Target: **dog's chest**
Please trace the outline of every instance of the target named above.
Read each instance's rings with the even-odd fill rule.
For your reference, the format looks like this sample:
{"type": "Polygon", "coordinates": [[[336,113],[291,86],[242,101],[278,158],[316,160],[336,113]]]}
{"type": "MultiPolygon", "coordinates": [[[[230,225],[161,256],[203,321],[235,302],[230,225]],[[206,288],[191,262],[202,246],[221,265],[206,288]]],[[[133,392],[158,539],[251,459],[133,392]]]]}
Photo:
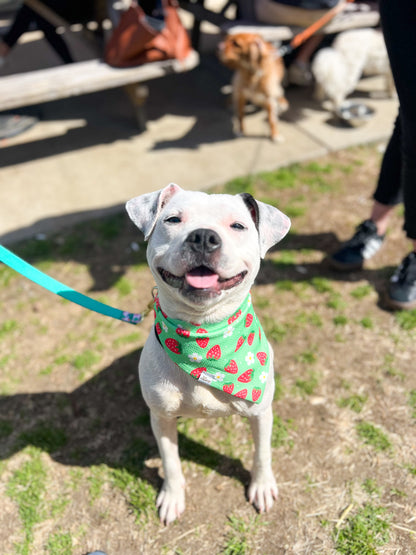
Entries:
{"type": "Polygon", "coordinates": [[[235,90],[242,94],[245,100],[251,102],[256,105],[262,106],[268,102],[272,98],[276,98],[278,92],[277,81],[276,83],[260,69],[257,73],[248,75],[237,72],[235,76],[233,85],[235,90]]]}

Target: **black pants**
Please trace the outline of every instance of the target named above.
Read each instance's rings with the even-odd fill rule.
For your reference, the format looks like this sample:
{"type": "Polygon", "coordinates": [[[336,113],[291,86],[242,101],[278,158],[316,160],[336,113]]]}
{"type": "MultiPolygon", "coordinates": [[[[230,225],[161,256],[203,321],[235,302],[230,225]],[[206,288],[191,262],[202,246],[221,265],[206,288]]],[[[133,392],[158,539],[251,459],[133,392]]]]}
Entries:
{"type": "Polygon", "coordinates": [[[415,0],[380,0],[379,4],[382,26],[398,96],[400,106],[393,133],[383,158],[378,184],[374,196],[375,200],[386,205],[394,205],[404,201],[404,227],[407,237],[416,240],[416,7],[415,0]]]}
{"type": "Polygon", "coordinates": [[[43,32],[46,39],[62,60],[65,63],[72,63],[73,59],[67,46],[64,40],[56,31],[55,27],[27,6],[23,5],[18,11],[14,21],[8,33],[1,39],[11,48],[15,45],[20,36],[27,31],[32,23],[36,24],[37,28],[43,32]]]}

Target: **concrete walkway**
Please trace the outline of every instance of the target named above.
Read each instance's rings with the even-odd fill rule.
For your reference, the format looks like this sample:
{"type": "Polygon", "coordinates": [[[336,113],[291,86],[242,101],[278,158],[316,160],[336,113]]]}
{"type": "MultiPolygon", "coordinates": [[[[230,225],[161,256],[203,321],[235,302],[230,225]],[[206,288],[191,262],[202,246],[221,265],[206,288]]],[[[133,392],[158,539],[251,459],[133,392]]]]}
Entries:
{"type": "MultiPolygon", "coordinates": [[[[173,181],[185,188],[204,189],[235,177],[277,168],[295,162],[318,157],[332,151],[359,144],[388,139],[397,110],[397,100],[372,98],[373,91],[380,92],[382,80],[375,78],[363,80],[355,96],[375,109],[375,117],[363,127],[356,129],[340,127],[333,122],[329,113],[312,100],[312,90],[289,88],[287,94],[291,107],[281,123],[281,131],[286,141],[276,144],[267,139],[268,128],[264,112],[254,112],[247,117],[247,137],[237,138],[232,135],[230,114],[224,89],[230,81],[230,72],[219,64],[213,52],[216,36],[210,38],[210,47],[202,54],[200,66],[194,71],[149,82],[148,129],[140,135],[136,129],[133,113],[123,90],[112,90],[23,109],[21,113],[39,116],[39,123],[21,135],[0,142],[0,242],[9,243],[40,233],[49,233],[76,222],[98,215],[119,210],[126,200],[136,195],[158,189],[173,181]]],[[[42,40],[18,45],[10,57],[8,65],[0,71],[0,77],[10,72],[26,70],[34,66],[34,60],[42,60],[44,66],[57,64],[57,60],[42,40]]]]}

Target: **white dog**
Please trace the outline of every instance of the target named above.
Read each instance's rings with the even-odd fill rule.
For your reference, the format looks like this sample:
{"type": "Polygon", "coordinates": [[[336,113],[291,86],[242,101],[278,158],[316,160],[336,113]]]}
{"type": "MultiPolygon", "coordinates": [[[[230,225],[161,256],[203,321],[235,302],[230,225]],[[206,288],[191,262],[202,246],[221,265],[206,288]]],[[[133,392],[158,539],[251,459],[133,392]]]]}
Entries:
{"type": "Polygon", "coordinates": [[[249,418],[253,434],[255,448],[251,482],[248,491],[249,500],[262,512],[270,509],[278,492],[271,465],[272,404],[274,387],[273,354],[251,305],[250,290],[266,251],[285,236],[290,226],[290,220],[276,208],[254,200],[250,195],[210,195],[200,192],[187,192],[173,183],[162,190],[134,198],[126,204],[127,213],[148,240],[147,258],[158,288],[155,304],[155,327],[145,344],[140,360],[139,373],[143,396],[150,409],[152,429],[158,444],[164,471],[164,483],[157,500],[161,521],[168,524],[180,516],[185,507],[184,481],[178,452],[176,417],[218,417],[236,413],[249,418]]]}
{"type": "Polygon", "coordinates": [[[322,102],[326,98],[332,101],[334,110],[339,109],[346,97],[354,91],[361,76],[376,75],[385,75],[385,88],[388,96],[392,97],[395,90],[385,43],[381,31],[373,29],[359,29],[342,32],[336,37],[331,48],[322,48],[316,55],[312,63],[312,70],[316,83],[315,97],[322,102]]]}

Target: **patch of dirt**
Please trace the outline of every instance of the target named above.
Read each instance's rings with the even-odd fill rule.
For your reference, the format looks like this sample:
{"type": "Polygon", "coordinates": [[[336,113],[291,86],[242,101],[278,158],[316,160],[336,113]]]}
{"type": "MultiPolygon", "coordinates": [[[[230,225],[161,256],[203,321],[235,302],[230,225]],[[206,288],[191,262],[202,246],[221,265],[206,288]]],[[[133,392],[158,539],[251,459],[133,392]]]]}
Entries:
{"type": "MultiPolygon", "coordinates": [[[[250,554],[337,554],[335,536],[366,505],[385,508],[390,540],[373,552],[410,554],[416,552],[416,417],[411,394],[416,391],[415,356],[415,329],[403,329],[397,314],[384,310],[382,298],[386,280],[408,250],[399,209],[394,216],[385,246],[361,271],[345,275],[331,271],[324,260],[369,212],[381,156],[375,145],[341,151],[296,169],[296,186],[278,189],[260,180],[254,184],[257,197],[275,202],[280,209],[302,208],[293,219],[292,233],[266,257],[253,291],[254,304],[274,347],[279,392],[274,403],[275,416],[273,462],[280,497],[270,513],[258,516],[245,497],[251,463],[252,445],[248,423],[235,417],[210,421],[180,421],[179,438],[186,484],[187,509],[180,521],[167,528],[160,526],[153,503],[161,483],[160,463],[146,408],[137,383],[136,371],[140,350],[152,325],[151,316],[138,328],[104,318],[62,300],[2,268],[0,275],[0,373],[1,379],[0,418],[0,553],[19,553],[12,543],[21,541],[25,525],[17,505],[7,492],[7,485],[18,468],[38,450],[47,473],[44,492],[38,503],[43,516],[34,527],[29,553],[52,553],[81,555],[95,549],[122,555],[245,553],[250,554]],[[389,441],[385,449],[374,447],[359,431],[361,423],[369,423],[389,441]]],[[[58,280],[111,305],[140,313],[151,299],[152,277],[144,262],[144,244],[124,215],[108,221],[94,222],[45,241],[16,247],[23,255],[58,280]]]]}

